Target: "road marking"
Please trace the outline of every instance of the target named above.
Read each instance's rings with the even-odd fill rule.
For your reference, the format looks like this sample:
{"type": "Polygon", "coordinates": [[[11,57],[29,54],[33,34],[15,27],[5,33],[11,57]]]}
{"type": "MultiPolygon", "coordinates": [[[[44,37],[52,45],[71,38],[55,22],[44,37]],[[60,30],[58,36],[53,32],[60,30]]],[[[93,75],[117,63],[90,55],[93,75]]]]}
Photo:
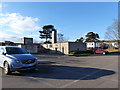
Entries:
{"type": "Polygon", "coordinates": [[[108,80],[116,82],[118,82],[118,80],[110,79],[108,79],[104,77],[101,78],[107,80],[108,80]]]}
{"type": "MultiPolygon", "coordinates": [[[[75,80],[72,82],[62,86],[59,88],[64,88],[73,84],[79,81],[80,80],[84,79],[97,73],[101,71],[104,71],[102,70],[98,70],[90,74],[84,76],[76,80],[75,80]]],[[[106,67],[110,67],[114,64],[112,64],[106,67]]],[[[111,80],[112,80],[112,79],[111,78],[111,80]]]]}
{"type": "Polygon", "coordinates": [[[98,70],[90,74],[84,76],[76,80],[75,80],[72,82],[62,86],[59,88],[64,88],[73,84],[79,81],[80,80],[84,79],[90,76],[94,75],[94,74],[99,72],[103,70],[98,70]]]}
{"type": "MultiPolygon", "coordinates": [[[[47,81],[42,81],[43,83],[51,87],[51,88],[55,88],[54,87],[52,84],[45,82],[47,81]]],[[[42,80],[40,78],[30,77],[26,77],[29,79],[42,80]]],[[[28,75],[23,75],[26,76],[28,75]]]]}

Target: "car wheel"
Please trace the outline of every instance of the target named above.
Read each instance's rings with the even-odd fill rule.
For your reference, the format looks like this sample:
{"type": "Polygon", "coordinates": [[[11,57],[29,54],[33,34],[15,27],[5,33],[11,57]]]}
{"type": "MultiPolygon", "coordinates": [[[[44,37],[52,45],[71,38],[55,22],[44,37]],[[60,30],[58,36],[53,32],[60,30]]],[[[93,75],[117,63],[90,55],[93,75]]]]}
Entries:
{"type": "Polygon", "coordinates": [[[10,69],[8,62],[5,62],[4,67],[4,74],[7,75],[11,74],[10,69]]]}
{"type": "Polygon", "coordinates": [[[104,55],[107,53],[103,52],[104,55]]]}

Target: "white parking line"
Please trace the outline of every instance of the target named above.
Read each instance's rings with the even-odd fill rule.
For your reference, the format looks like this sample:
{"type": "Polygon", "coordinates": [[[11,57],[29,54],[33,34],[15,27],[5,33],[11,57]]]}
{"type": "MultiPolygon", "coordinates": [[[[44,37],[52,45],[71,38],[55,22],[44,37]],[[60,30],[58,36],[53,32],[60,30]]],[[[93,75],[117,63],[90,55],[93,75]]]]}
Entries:
{"type": "Polygon", "coordinates": [[[98,70],[90,74],[84,76],[76,80],[75,80],[72,82],[62,86],[59,88],[64,88],[73,84],[79,81],[80,80],[84,79],[90,76],[94,75],[94,74],[99,72],[103,70],[98,70]]]}
{"type": "MultiPolygon", "coordinates": [[[[43,83],[51,87],[52,88],[54,88],[54,85],[51,84],[44,81],[42,81],[43,83]]],[[[42,80],[40,78],[30,77],[26,77],[29,79],[42,80]]]]}
{"type": "Polygon", "coordinates": [[[118,80],[110,79],[108,79],[104,77],[101,78],[107,80],[108,80],[116,82],[118,82],[118,80]]]}
{"type": "MultiPolygon", "coordinates": [[[[101,71],[104,71],[102,70],[98,70],[94,72],[84,76],[76,80],[75,80],[72,82],[62,86],[59,88],[64,88],[73,84],[79,81],[80,80],[84,79],[97,73],[101,71]]],[[[114,64],[112,64],[106,67],[110,67],[114,64]]],[[[111,78],[111,80],[112,80],[112,79],[111,78]]],[[[115,81],[115,80],[114,79],[114,81],[115,81]]]]}

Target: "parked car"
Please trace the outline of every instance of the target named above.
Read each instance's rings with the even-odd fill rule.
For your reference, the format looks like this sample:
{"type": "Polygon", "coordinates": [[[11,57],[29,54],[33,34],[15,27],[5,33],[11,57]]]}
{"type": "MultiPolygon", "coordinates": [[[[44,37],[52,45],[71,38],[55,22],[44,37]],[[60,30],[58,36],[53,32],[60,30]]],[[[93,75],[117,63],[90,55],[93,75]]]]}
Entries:
{"type": "Polygon", "coordinates": [[[37,62],[37,58],[32,55],[25,50],[25,49],[15,46],[0,46],[0,67],[2,67],[4,72],[6,75],[9,74],[14,71],[30,70],[32,70],[36,68],[37,62]]]}
{"type": "Polygon", "coordinates": [[[99,53],[104,54],[104,55],[109,53],[109,52],[102,49],[95,49],[97,50],[93,50],[94,54],[99,53]]]}

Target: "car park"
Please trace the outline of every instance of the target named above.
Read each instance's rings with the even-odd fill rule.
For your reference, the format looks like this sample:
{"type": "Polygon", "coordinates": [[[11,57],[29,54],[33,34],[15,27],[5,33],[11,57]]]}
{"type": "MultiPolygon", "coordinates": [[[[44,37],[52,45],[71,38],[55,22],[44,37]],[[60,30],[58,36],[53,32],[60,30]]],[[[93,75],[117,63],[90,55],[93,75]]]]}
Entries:
{"type": "Polygon", "coordinates": [[[103,55],[110,53],[108,51],[101,49],[97,49],[93,50],[93,53],[96,54],[96,53],[105,54],[103,55]]]}
{"type": "Polygon", "coordinates": [[[11,72],[16,71],[30,70],[34,70],[36,68],[37,64],[37,58],[30,54],[29,52],[22,48],[15,46],[0,46],[0,67],[2,67],[4,72],[4,74],[8,75],[6,74],[11,74],[11,72]]]}

